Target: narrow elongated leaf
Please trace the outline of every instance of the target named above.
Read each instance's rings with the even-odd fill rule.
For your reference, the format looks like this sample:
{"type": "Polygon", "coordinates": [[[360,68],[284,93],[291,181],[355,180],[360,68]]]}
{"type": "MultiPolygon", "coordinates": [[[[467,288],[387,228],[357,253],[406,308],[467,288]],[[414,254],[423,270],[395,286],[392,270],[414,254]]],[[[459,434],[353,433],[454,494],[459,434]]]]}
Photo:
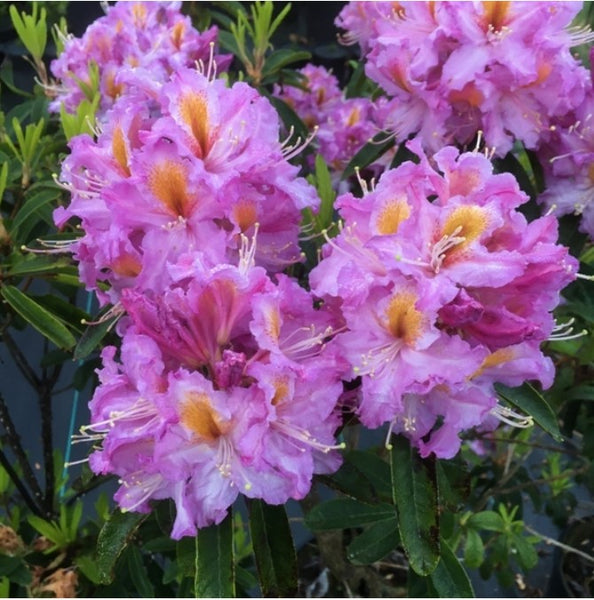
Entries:
{"type": "Polygon", "coordinates": [[[195,598],[231,598],[235,596],[235,581],[233,547],[233,539],[232,518],[231,511],[220,524],[201,529],[196,538],[196,561],[195,598]]]}
{"type": "Polygon", "coordinates": [[[29,256],[23,260],[20,260],[8,268],[7,275],[12,276],[18,276],[49,273],[63,272],[72,274],[76,273],[75,267],[73,267],[68,259],[60,259],[56,260],[54,257],[40,256],[29,256]]]}
{"type": "Polygon", "coordinates": [[[94,325],[89,325],[82,335],[74,351],[74,359],[77,360],[84,359],[94,351],[113,326],[118,317],[114,317],[112,318],[94,325]]]}
{"type": "Polygon", "coordinates": [[[75,345],[76,341],[72,334],[61,321],[30,297],[26,295],[17,288],[13,286],[4,286],[1,291],[3,297],[13,309],[18,314],[36,329],[59,347],[66,349],[70,349],[75,345]]]}
{"type": "Polygon", "coordinates": [[[397,547],[400,542],[397,520],[395,516],[393,518],[374,523],[354,539],[347,548],[347,558],[355,564],[370,564],[380,560],[397,547]]]}
{"type": "Polygon", "coordinates": [[[280,49],[271,53],[269,57],[266,60],[263,72],[264,77],[279,70],[284,67],[295,62],[306,61],[311,58],[311,54],[306,51],[297,51],[289,49],[280,49]]]}
{"type": "Polygon", "coordinates": [[[407,439],[398,435],[394,440],[391,456],[392,488],[394,502],[397,508],[399,528],[402,544],[414,571],[420,575],[429,575],[435,568],[439,560],[439,541],[438,492],[435,462],[429,459],[422,460],[415,449],[411,447],[407,439]]]}
{"type": "Polygon", "coordinates": [[[145,598],[155,598],[155,589],[150,581],[147,569],[143,561],[141,552],[136,545],[130,545],[127,552],[128,567],[131,580],[139,594],[140,597],[145,598]]]}
{"type": "Polygon", "coordinates": [[[441,598],[470,598],[474,597],[474,592],[469,578],[464,568],[460,562],[444,540],[441,540],[441,558],[437,566],[433,571],[430,576],[433,586],[441,598]]]}
{"type": "Polygon", "coordinates": [[[468,526],[477,529],[482,529],[490,531],[503,532],[505,524],[500,514],[494,511],[483,511],[473,514],[468,520],[468,526]]]}
{"type": "Polygon", "coordinates": [[[559,429],[558,421],[553,411],[544,398],[537,390],[528,383],[524,383],[521,387],[512,388],[496,382],[495,387],[498,394],[512,405],[518,408],[533,418],[535,422],[558,441],[562,441],[562,436],[559,429]]]}
{"type": "Polygon", "coordinates": [[[114,577],[114,570],[118,559],[143,521],[147,518],[147,515],[138,513],[123,513],[118,510],[114,512],[104,525],[99,534],[97,542],[96,557],[96,562],[100,580],[102,584],[108,584],[112,582],[114,577]]]}
{"type": "Polygon", "coordinates": [[[52,189],[44,189],[33,195],[28,199],[19,211],[12,223],[11,229],[11,233],[15,231],[33,215],[44,206],[56,200],[60,195],[60,190],[52,189]]]}
{"type": "Polygon", "coordinates": [[[348,498],[340,498],[327,501],[314,507],[305,517],[305,525],[315,531],[351,528],[363,526],[363,525],[392,518],[395,513],[393,505],[385,503],[374,505],[361,502],[348,498]]]}
{"type": "Polygon", "coordinates": [[[284,506],[271,506],[260,500],[251,500],[248,504],[250,530],[259,581],[263,597],[290,597],[295,596],[297,589],[297,559],[293,540],[286,512],[284,506]]]}

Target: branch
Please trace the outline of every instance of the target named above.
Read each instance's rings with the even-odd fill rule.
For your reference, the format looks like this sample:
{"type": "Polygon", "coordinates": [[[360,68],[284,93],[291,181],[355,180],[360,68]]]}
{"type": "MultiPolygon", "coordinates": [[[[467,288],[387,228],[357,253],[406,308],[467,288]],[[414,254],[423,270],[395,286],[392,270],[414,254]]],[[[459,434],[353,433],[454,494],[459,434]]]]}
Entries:
{"type": "Polygon", "coordinates": [[[2,333],[2,338],[11,354],[17,366],[25,378],[34,388],[38,389],[41,384],[41,381],[33,369],[30,365],[18,346],[8,332],[5,329],[2,333]]]}
{"type": "Polygon", "coordinates": [[[12,465],[3,452],[0,449],[0,463],[7,473],[22,497],[25,503],[33,514],[42,517],[44,516],[42,509],[37,506],[20,479],[18,475],[13,468],[12,465]]]}

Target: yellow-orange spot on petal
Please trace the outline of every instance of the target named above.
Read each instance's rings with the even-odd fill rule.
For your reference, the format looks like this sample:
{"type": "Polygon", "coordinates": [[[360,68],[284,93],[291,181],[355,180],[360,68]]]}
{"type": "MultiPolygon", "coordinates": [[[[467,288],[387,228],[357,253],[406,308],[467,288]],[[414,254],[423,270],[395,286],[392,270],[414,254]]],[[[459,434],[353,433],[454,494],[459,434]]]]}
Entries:
{"type": "Polygon", "coordinates": [[[395,338],[402,339],[407,345],[411,345],[417,340],[421,333],[423,321],[423,314],[415,308],[415,304],[417,297],[412,291],[404,291],[398,293],[393,296],[385,312],[387,319],[387,327],[390,332],[395,338]]]}
{"type": "Polygon", "coordinates": [[[406,14],[406,12],[404,6],[399,2],[395,1],[391,3],[393,12],[398,18],[403,19],[405,18],[406,14]]]}
{"type": "Polygon", "coordinates": [[[474,205],[458,206],[448,217],[443,227],[441,235],[447,236],[461,237],[465,239],[453,249],[454,251],[463,248],[479,237],[487,227],[487,220],[485,212],[482,208],[474,205]]]}
{"type": "Polygon", "coordinates": [[[281,327],[281,321],[279,312],[276,307],[274,307],[267,311],[266,318],[266,332],[274,341],[278,341],[279,339],[281,327]]]}
{"type": "Polygon", "coordinates": [[[123,92],[124,86],[121,84],[116,84],[115,81],[116,72],[112,71],[107,74],[105,80],[105,86],[106,94],[110,97],[115,100],[123,92]]]}
{"type": "Polygon", "coordinates": [[[396,198],[385,205],[379,213],[376,220],[377,231],[382,235],[388,235],[395,234],[402,222],[409,218],[411,212],[411,208],[404,198],[396,198]]]}
{"type": "Polygon", "coordinates": [[[143,26],[146,19],[147,14],[147,10],[143,2],[135,3],[132,8],[132,14],[135,22],[139,27],[143,26]]]}
{"type": "Polygon", "coordinates": [[[486,27],[491,26],[494,31],[500,31],[506,23],[511,2],[508,0],[490,0],[483,2],[485,23],[486,27]]]}
{"type": "Polygon", "coordinates": [[[187,124],[199,146],[199,157],[203,159],[206,157],[210,149],[209,132],[208,109],[206,99],[203,94],[201,94],[190,91],[185,93],[181,96],[180,103],[180,114],[183,121],[187,124]]]}
{"type": "Polygon", "coordinates": [[[593,185],[594,183],[594,163],[590,164],[587,170],[588,177],[592,183],[593,185]]]}
{"type": "Polygon", "coordinates": [[[286,378],[278,378],[273,383],[275,391],[274,395],[271,402],[274,407],[281,403],[288,398],[290,391],[289,383],[286,378]]]}
{"type": "Polygon", "coordinates": [[[449,94],[448,98],[452,104],[459,103],[465,103],[474,108],[480,107],[484,100],[484,96],[473,82],[469,82],[460,90],[452,90],[449,94]]]}
{"type": "Polygon", "coordinates": [[[485,370],[495,367],[508,362],[514,357],[514,353],[513,349],[508,347],[509,348],[502,348],[495,351],[487,356],[479,367],[470,377],[470,379],[476,378],[483,374],[485,370]]]}
{"type": "Polygon", "coordinates": [[[113,272],[119,276],[126,277],[135,277],[142,271],[142,265],[136,258],[127,254],[125,254],[120,256],[113,262],[111,267],[113,272]]]}
{"type": "Polygon", "coordinates": [[[248,201],[240,201],[232,207],[232,215],[233,219],[242,232],[245,232],[257,222],[258,215],[256,203],[248,201]]]}
{"type": "Polygon", "coordinates": [[[112,154],[127,176],[130,176],[130,170],[128,164],[128,158],[125,140],[121,126],[116,126],[113,133],[112,142],[112,154]]]}
{"type": "Polygon", "coordinates": [[[178,50],[181,48],[181,44],[183,40],[183,36],[185,32],[185,24],[182,20],[173,27],[171,34],[172,41],[174,45],[178,50]]]}
{"type": "Polygon", "coordinates": [[[322,86],[317,90],[316,97],[316,103],[319,107],[324,102],[325,98],[325,90],[322,86]]]}
{"type": "Polygon", "coordinates": [[[185,395],[184,401],[181,406],[180,417],[182,424],[192,431],[200,438],[208,442],[216,441],[219,437],[227,433],[229,427],[227,423],[223,422],[212,406],[208,394],[201,392],[190,392],[185,395]]]}
{"type": "Polygon", "coordinates": [[[150,171],[148,180],[150,190],[158,200],[162,202],[173,215],[177,216],[186,217],[190,203],[190,199],[187,188],[187,172],[183,165],[169,160],[165,160],[154,165],[150,171]]]}
{"type": "Polygon", "coordinates": [[[349,128],[357,124],[360,120],[360,111],[358,107],[355,107],[350,113],[347,120],[346,124],[349,128]]]}
{"type": "Polygon", "coordinates": [[[538,85],[544,82],[548,78],[552,71],[553,67],[550,62],[540,62],[537,68],[537,77],[535,81],[534,81],[532,85],[538,85]]]}

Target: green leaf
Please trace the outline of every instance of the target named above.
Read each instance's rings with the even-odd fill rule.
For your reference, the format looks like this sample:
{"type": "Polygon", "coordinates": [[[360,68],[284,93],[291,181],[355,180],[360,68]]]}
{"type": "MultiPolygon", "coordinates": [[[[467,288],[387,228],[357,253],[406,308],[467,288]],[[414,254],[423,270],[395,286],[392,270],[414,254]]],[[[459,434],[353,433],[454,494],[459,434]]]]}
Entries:
{"type": "Polygon", "coordinates": [[[184,537],[176,543],[176,561],[178,573],[184,576],[195,578],[196,554],[196,541],[189,537],[184,537]]]}
{"type": "Polygon", "coordinates": [[[376,522],[366,529],[351,542],[347,548],[347,557],[352,563],[361,565],[374,563],[382,559],[399,545],[400,539],[397,520],[395,516],[393,518],[376,522]]]}
{"type": "Polygon", "coordinates": [[[542,395],[533,387],[528,383],[524,383],[521,387],[511,388],[499,383],[495,383],[495,388],[497,392],[501,397],[533,418],[535,422],[558,441],[563,440],[555,414],[542,395]]]}
{"type": "Polygon", "coordinates": [[[88,326],[82,335],[74,351],[73,360],[78,360],[83,359],[90,355],[101,342],[114,325],[119,317],[117,316],[110,319],[88,326]]]}
{"type": "Polygon", "coordinates": [[[76,558],[74,562],[82,573],[86,577],[94,584],[100,584],[101,580],[98,568],[96,562],[92,556],[86,555],[81,555],[76,558]]]}
{"type": "Polygon", "coordinates": [[[17,288],[13,286],[4,286],[1,291],[3,297],[13,309],[18,314],[36,329],[59,347],[66,349],[72,348],[76,343],[75,338],[61,321],[41,306],[30,297],[26,295],[17,288]]]}
{"type": "Polygon", "coordinates": [[[248,502],[249,520],[250,531],[260,586],[264,597],[290,597],[295,596],[297,589],[297,559],[292,535],[284,506],[275,506],[269,505],[260,500],[255,499],[248,502]]]}
{"type": "Polygon", "coordinates": [[[96,560],[99,573],[100,582],[103,584],[108,584],[112,582],[114,578],[114,570],[118,559],[131,540],[141,524],[149,515],[129,512],[122,512],[116,510],[102,528],[97,539],[96,560]]]}
{"type": "Polygon", "coordinates": [[[441,559],[433,571],[430,576],[433,586],[441,598],[474,598],[474,592],[470,580],[465,570],[446,542],[442,539],[441,544],[441,559]]]}
{"type": "Polygon", "coordinates": [[[500,514],[494,511],[484,511],[473,514],[467,521],[468,526],[478,530],[486,530],[490,531],[501,532],[504,530],[505,526],[504,522],[500,514]]]}
{"type": "Polygon", "coordinates": [[[473,568],[478,568],[482,563],[484,559],[484,545],[480,534],[474,529],[468,529],[466,533],[466,539],[464,547],[464,560],[468,567],[473,568]]]}
{"type": "Polygon", "coordinates": [[[538,555],[533,545],[520,535],[511,534],[511,540],[515,549],[517,552],[516,556],[519,563],[523,569],[528,570],[536,566],[538,562],[538,555]]]}
{"type": "Polygon", "coordinates": [[[360,527],[367,524],[392,518],[395,514],[394,507],[386,503],[374,505],[361,502],[348,498],[337,498],[317,505],[305,516],[305,525],[315,531],[360,527]]]}
{"type": "Polygon", "coordinates": [[[308,137],[310,133],[307,127],[292,108],[284,101],[268,93],[265,90],[261,92],[271,103],[279,115],[285,126],[288,132],[293,126],[293,141],[300,137],[303,142],[308,137]]]}
{"type": "Polygon", "coordinates": [[[311,54],[306,51],[297,51],[289,49],[280,49],[271,53],[266,59],[262,75],[265,77],[292,63],[302,61],[306,61],[311,58],[311,54]]]}
{"type": "Polygon", "coordinates": [[[353,464],[372,485],[377,495],[381,498],[387,498],[391,499],[392,495],[391,477],[390,464],[371,451],[354,450],[346,453],[344,457],[345,461],[353,464]]]}
{"type": "Polygon", "coordinates": [[[13,235],[17,234],[18,229],[30,219],[36,216],[38,221],[40,216],[39,211],[48,204],[56,201],[60,196],[60,192],[56,190],[45,189],[29,197],[17,214],[12,223],[11,232],[13,235]]]}
{"type": "Polygon", "coordinates": [[[9,580],[21,585],[26,586],[30,584],[32,580],[31,572],[29,570],[26,563],[20,557],[11,557],[6,555],[0,554],[0,576],[6,576],[9,580]]]}
{"type": "Polygon", "coordinates": [[[196,561],[195,598],[230,598],[235,596],[235,583],[233,545],[233,529],[231,511],[220,524],[201,529],[196,538],[196,561]]]}
{"type": "Polygon", "coordinates": [[[395,436],[391,454],[392,488],[394,502],[397,508],[400,534],[403,546],[413,569],[418,575],[428,575],[435,569],[439,560],[438,488],[435,461],[431,459],[422,460],[404,436],[395,436]]]}
{"type": "Polygon", "coordinates": [[[582,384],[572,388],[565,393],[563,397],[565,401],[594,401],[594,385],[582,384]]]}
{"type": "Polygon", "coordinates": [[[355,173],[355,168],[363,169],[371,164],[394,146],[395,142],[393,137],[388,137],[386,133],[381,132],[376,135],[359,150],[347,165],[343,171],[342,180],[345,180],[355,173]]]}
{"type": "MultiPolygon", "coordinates": [[[[6,274],[13,277],[27,275],[62,272],[75,274],[74,268],[71,264],[69,259],[62,258],[58,259],[54,257],[27,255],[24,259],[19,260],[7,269],[6,274]]],[[[19,259],[22,257],[19,254],[19,259]]]]}
{"type": "Polygon", "coordinates": [[[141,598],[155,598],[155,591],[153,586],[150,581],[148,572],[143,560],[142,555],[137,546],[132,544],[128,546],[127,555],[128,569],[132,583],[141,598]]]}

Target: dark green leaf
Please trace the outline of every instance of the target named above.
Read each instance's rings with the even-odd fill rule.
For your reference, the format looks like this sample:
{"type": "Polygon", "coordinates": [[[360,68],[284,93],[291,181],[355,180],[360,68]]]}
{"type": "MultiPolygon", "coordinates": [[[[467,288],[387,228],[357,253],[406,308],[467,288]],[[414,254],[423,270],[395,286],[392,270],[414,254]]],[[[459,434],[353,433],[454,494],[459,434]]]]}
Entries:
{"type": "Polygon", "coordinates": [[[100,574],[99,573],[96,562],[92,556],[86,555],[81,555],[75,559],[75,563],[78,568],[83,574],[88,579],[95,584],[100,584],[101,582],[100,574]]]}
{"type": "Polygon", "coordinates": [[[392,493],[390,464],[371,451],[354,450],[345,454],[344,458],[346,462],[352,463],[373,486],[376,492],[379,497],[391,499],[392,493]]]}
{"type": "Polygon", "coordinates": [[[17,214],[12,223],[11,229],[11,233],[13,233],[24,223],[43,207],[48,204],[57,200],[60,195],[60,191],[53,189],[44,189],[31,196],[24,204],[17,214]]]}
{"type": "Polygon", "coordinates": [[[466,539],[464,547],[464,559],[467,566],[471,568],[479,568],[484,559],[484,545],[480,535],[475,529],[468,529],[466,533],[466,539]]]}
{"type": "Polygon", "coordinates": [[[516,556],[518,561],[522,568],[528,570],[536,566],[538,562],[538,555],[533,545],[520,535],[512,534],[512,542],[517,552],[516,556]]]}
{"type": "Polygon", "coordinates": [[[178,541],[176,545],[176,561],[179,574],[193,578],[195,578],[196,556],[196,544],[194,540],[188,536],[178,541]]]}
{"type": "Polygon", "coordinates": [[[72,334],[61,321],[30,297],[26,295],[17,288],[13,286],[4,286],[1,291],[3,297],[13,309],[17,313],[41,333],[59,347],[69,349],[75,345],[76,341],[72,334]]]}
{"type": "Polygon", "coordinates": [[[17,584],[25,586],[30,584],[32,579],[31,573],[27,567],[26,563],[20,557],[13,557],[1,554],[0,555],[0,576],[5,576],[17,584]]]}
{"type": "Polygon", "coordinates": [[[231,598],[235,596],[235,578],[234,569],[232,516],[230,512],[220,524],[201,529],[196,538],[196,561],[195,598],[231,598]]]}
{"type": "Polygon", "coordinates": [[[442,539],[441,544],[441,558],[437,566],[430,575],[432,583],[441,598],[473,598],[474,594],[470,580],[465,570],[446,542],[442,539]]]}
{"type": "Polygon", "coordinates": [[[128,567],[131,580],[140,597],[145,598],[155,598],[155,592],[153,586],[150,581],[147,569],[143,561],[142,554],[136,545],[130,545],[127,551],[128,567]]]}
{"type": "Polygon", "coordinates": [[[594,386],[585,384],[581,384],[567,391],[564,395],[564,399],[568,401],[573,401],[577,400],[584,401],[594,401],[594,386]]]}
{"type": "Polygon", "coordinates": [[[98,346],[117,320],[119,317],[114,317],[105,321],[90,325],[86,328],[79,341],[74,351],[74,359],[77,360],[83,359],[90,355],[98,346]]]}
{"type": "Polygon", "coordinates": [[[317,505],[305,516],[305,525],[315,531],[360,527],[367,524],[392,518],[395,513],[394,508],[391,504],[383,503],[374,505],[361,502],[348,498],[337,498],[317,505]]]}
{"type": "Polygon", "coordinates": [[[390,519],[374,523],[366,529],[351,542],[347,548],[347,558],[355,564],[370,564],[379,561],[397,547],[400,542],[397,519],[394,517],[390,519]]]}
{"type": "Polygon", "coordinates": [[[562,441],[562,437],[559,428],[557,419],[554,413],[542,395],[533,387],[528,383],[524,383],[521,387],[511,388],[499,383],[495,383],[495,389],[500,396],[511,404],[532,417],[537,424],[558,441],[562,441]]]}
{"type": "Polygon", "coordinates": [[[381,132],[376,135],[358,151],[345,168],[343,172],[342,179],[344,180],[354,174],[356,168],[363,169],[371,164],[394,146],[395,142],[393,137],[387,135],[386,133],[381,132]]]}
{"type": "Polygon", "coordinates": [[[265,77],[273,73],[290,64],[301,61],[306,61],[311,58],[311,54],[306,51],[297,51],[289,49],[280,49],[273,52],[267,57],[262,74],[265,77]]]}
{"type": "Polygon", "coordinates": [[[238,588],[238,592],[240,596],[246,597],[251,589],[258,587],[258,581],[254,575],[250,571],[240,566],[236,566],[236,583],[238,588]]]}
{"type": "Polygon", "coordinates": [[[295,596],[297,589],[297,560],[292,535],[284,506],[271,506],[258,499],[248,501],[250,531],[260,586],[264,597],[290,597],[295,596]]]}
{"type": "Polygon", "coordinates": [[[7,270],[6,274],[9,276],[19,276],[36,274],[51,273],[59,271],[68,272],[74,272],[70,260],[61,258],[56,260],[56,257],[40,256],[34,256],[29,254],[21,260],[17,260],[7,270]]]}
{"type": "Polygon", "coordinates": [[[101,529],[97,541],[96,560],[101,583],[108,584],[112,582],[114,577],[114,570],[118,559],[143,521],[147,518],[148,515],[130,512],[124,513],[117,510],[111,516],[101,529]]]}
{"type": "Polygon", "coordinates": [[[419,575],[429,575],[439,562],[439,534],[437,478],[434,459],[422,460],[404,436],[395,436],[391,455],[392,486],[394,502],[397,508],[400,534],[403,546],[412,567],[419,575]]]}

